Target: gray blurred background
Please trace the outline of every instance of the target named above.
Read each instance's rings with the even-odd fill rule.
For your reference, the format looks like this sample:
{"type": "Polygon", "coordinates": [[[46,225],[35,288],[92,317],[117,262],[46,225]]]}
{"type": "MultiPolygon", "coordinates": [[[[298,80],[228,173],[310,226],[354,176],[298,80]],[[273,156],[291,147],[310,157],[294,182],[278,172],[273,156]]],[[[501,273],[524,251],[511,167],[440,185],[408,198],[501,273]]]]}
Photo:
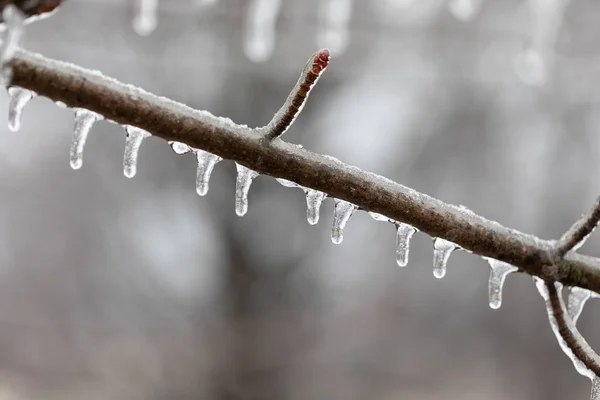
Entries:
{"type": "MultiPolygon", "coordinates": [[[[299,190],[285,188],[269,177],[259,177],[251,188],[249,213],[241,219],[234,212],[235,165],[230,161],[218,163],[205,199],[195,193],[195,160],[192,155],[176,156],[162,139],[151,138],[142,145],[137,176],[131,181],[122,176],[124,131],[103,121],[92,128],[81,171],[73,172],[68,165],[73,113],[39,97],[26,108],[20,133],[6,129],[7,95],[2,91],[0,154],[0,399],[588,399],[590,382],[578,375],[552,336],[541,299],[527,275],[509,276],[501,310],[490,310],[487,297],[488,263],[462,251],[452,254],[444,280],[432,277],[432,238],[415,234],[407,269],[395,266],[395,230],[359,211],[350,219],[342,245],[330,243],[332,200],[324,202],[320,224],[311,227],[305,220],[305,199],[299,190]]],[[[283,102],[309,56],[319,47],[332,46],[333,59],[302,114],[284,139],[388,177],[447,202],[463,205],[503,224],[547,239],[559,237],[592,203],[599,190],[600,150],[599,114],[600,33],[597,28],[600,3],[593,0],[552,1],[494,0],[468,2],[440,0],[356,0],[344,11],[341,0],[282,0],[280,12],[256,19],[250,1],[160,0],[157,29],[146,36],[137,35],[131,24],[138,11],[137,0],[68,0],[56,16],[30,26],[23,47],[103,72],[128,83],[251,126],[265,125],[283,102]]],[[[578,323],[590,344],[600,349],[598,304],[590,303],[578,323]]],[[[599,257],[597,234],[581,251],[599,257]]]]}

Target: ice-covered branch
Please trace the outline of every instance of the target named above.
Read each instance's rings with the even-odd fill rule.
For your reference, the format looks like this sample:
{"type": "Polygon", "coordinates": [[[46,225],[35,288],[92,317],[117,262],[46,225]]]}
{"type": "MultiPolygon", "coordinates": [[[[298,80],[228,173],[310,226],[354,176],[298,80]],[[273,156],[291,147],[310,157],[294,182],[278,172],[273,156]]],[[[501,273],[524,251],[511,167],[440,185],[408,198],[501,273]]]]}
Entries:
{"type": "Polygon", "coordinates": [[[281,109],[275,115],[266,128],[266,137],[271,140],[284,134],[291,125],[302,110],[310,93],[311,90],[327,67],[330,60],[330,53],[328,49],[322,49],[314,54],[308,61],[298,81],[292,90],[281,109]]]}
{"type": "Polygon", "coordinates": [[[556,250],[558,257],[562,257],[571,250],[576,250],[584,244],[586,240],[596,228],[600,220],[600,195],[596,200],[596,201],[591,211],[573,224],[571,228],[565,233],[557,243],[556,250]]]}
{"type": "Polygon", "coordinates": [[[600,381],[600,358],[589,345],[579,332],[574,323],[569,316],[562,297],[562,289],[563,285],[557,282],[545,282],[538,278],[534,278],[536,286],[545,303],[550,325],[561,348],[566,355],[571,359],[577,372],[584,376],[589,378],[592,382],[592,388],[591,399],[596,400],[600,399],[599,383],[600,381]]]}
{"type": "Polygon", "coordinates": [[[558,261],[554,255],[554,243],[503,226],[458,206],[450,205],[380,176],[280,140],[266,141],[260,131],[233,122],[150,93],[107,77],[96,71],[86,70],[74,65],[53,60],[18,49],[13,62],[13,84],[74,108],[87,109],[121,125],[134,126],[169,141],[181,143],[233,161],[259,173],[295,182],[304,188],[325,193],[330,197],[346,201],[365,210],[383,215],[398,223],[407,224],[433,237],[443,239],[476,254],[508,263],[530,274],[561,282],[570,286],[577,286],[600,293],[600,259],[569,252],[558,261]]]}

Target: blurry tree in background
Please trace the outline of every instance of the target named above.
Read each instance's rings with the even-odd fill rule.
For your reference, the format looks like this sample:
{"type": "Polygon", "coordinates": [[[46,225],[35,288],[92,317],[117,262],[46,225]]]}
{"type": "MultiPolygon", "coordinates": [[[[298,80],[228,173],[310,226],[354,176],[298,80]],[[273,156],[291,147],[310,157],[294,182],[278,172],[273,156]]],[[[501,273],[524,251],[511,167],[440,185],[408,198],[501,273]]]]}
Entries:
{"type": "MultiPolygon", "coordinates": [[[[3,129],[0,144],[0,398],[5,399],[540,399],[589,398],[589,389],[556,344],[538,294],[528,276],[509,276],[501,310],[491,312],[488,306],[488,263],[461,251],[451,256],[446,277],[440,281],[431,277],[431,239],[416,233],[408,267],[400,271],[394,262],[394,231],[361,212],[352,216],[340,247],[329,242],[332,200],[325,200],[319,225],[306,224],[304,196],[262,176],[251,187],[249,213],[241,220],[234,213],[235,170],[232,162],[216,165],[208,195],[201,199],[194,191],[195,162],[192,156],[176,157],[164,141],[151,138],[142,145],[136,180],[122,178],[123,139],[115,126],[99,121],[89,136],[83,169],[75,173],[67,165],[74,113],[38,97],[25,108],[19,133],[3,129]]],[[[545,238],[557,238],[593,201],[600,188],[594,177],[600,168],[597,98],[600,65],[596,19],[600,3],[590,0],[164,0],[160,1],[68,0],[53,17],[28,26],[21,47],[89,68],[169,98],[253,126],[265,125],[287,96],[307,55],[322,46],[332,47],[333,61],[286,140],[365,168],[449,203],[461,204],[504,225],[545,238]]],[[[600,348],[596,303],[589,303],[578,323],[593,348],[600,348]]],[[[598,236],[591,236],[582,251],[600,257],[598,236]]],[[[3,91],[0,102],[5,110],[9,98],[3,91]]]]}

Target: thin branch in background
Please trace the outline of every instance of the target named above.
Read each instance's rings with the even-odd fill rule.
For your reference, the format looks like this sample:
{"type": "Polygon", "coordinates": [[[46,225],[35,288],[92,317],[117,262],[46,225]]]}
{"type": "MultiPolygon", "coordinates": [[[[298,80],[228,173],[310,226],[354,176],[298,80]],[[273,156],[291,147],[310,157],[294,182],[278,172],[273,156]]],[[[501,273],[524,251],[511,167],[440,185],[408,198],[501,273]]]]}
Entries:
{"type": "Polygon", "coordinates": [[[571,360],[578,373],[589,378],[592,382],[592,392],[591,399],[596,400],[600,399],[600,393],[598,391],[600,372],[600,358],[589,345],[579,332],[567,313],[561,293],[563,285],[557,282],[546,282],[536,277],[534,281],[539,292],[545,302],[546,309],[551,327],[560,346],[563,351],[571,360]]]}
{"type": "Polygon", "coordinates": [[[266,127],[266,135],[267,139],[272,140],[284,134],[300,113],[304,107],[311,90],[314,86],[327,67],[331,57],[328,49],[322,49],[311,56],[302,72],[298,81],[294,87],[283,105],[266,127]]]}
{"type": "Polygon", "coordinates": [[[599,196],[590,212],[574,223],[571,227],[561,238],[557,243],[556,248],[556,253],[558,257],[563,257],[568,252],[572,250],[576,250],[584,244],[587,239],[594,231],[600,221],[600,196],[599,196]]]}

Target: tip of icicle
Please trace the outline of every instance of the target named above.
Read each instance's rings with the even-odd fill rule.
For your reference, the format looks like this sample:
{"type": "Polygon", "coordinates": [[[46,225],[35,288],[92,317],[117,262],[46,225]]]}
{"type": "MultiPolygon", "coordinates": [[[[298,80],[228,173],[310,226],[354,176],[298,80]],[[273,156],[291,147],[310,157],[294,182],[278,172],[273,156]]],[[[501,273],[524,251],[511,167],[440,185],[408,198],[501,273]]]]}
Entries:
{"type": "Polygon", "coordinates": [[[124,171],[124,176],[127,178],[133,178],[136,174],[136,169],[134,168],[125,168],[124,171]]]}
{"type": "Polygon", "coordinates": [[[70,160],[70,165],[73,170],[79,170],[82,166],[82,160],[72,160],[71,162],[70,160]]]}

